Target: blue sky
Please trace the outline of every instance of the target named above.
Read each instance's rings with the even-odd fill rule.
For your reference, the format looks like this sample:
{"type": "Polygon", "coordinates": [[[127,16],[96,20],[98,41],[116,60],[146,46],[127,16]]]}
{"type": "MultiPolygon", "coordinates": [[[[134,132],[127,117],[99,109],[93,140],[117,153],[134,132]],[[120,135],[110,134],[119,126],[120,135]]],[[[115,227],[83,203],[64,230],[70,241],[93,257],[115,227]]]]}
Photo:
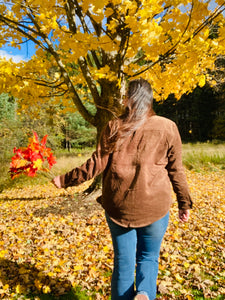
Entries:
{"type": "Polygon", "coordinates": [[[13,58],[11,59],[15,62],[18,62],[22,60],[29,60],[29,57],[30,59],[32,55],[34,55],[36,49],[34,48],[34,44],[33,42],[29,42],[21,45],[21,50],[19,50],[19,49],[7,46],[2,46],[4,47],[0,48],[0,57],[4,57],[8,59],[13,58]]]}

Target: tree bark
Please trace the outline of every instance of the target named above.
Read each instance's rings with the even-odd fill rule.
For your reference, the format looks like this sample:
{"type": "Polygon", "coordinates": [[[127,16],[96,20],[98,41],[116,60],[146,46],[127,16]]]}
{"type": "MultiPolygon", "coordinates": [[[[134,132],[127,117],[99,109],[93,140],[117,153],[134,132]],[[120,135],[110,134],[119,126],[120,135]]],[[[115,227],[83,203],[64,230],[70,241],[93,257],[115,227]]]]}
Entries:
{"type": "MultiPolygon", "coordinates": [[[[97,138],[96,143],[98,144],[99,143],[102,131],[109,121],[110,120],[117,117],[121,114],[122,110],[122,108],[121,104],[119,100],[120,93],[119,89],[116,84],[116,83],[103,80],[102,84],[101,103],[104,105],[96,105],[97,109],[96,115],[95,116],[97,132],[97,138]]],[[[88,195],[93,192],[101,188],[102,184],[102,176],[100,175],[95,178],[93,182],[83,193],[84,195],[88,195]]]]}

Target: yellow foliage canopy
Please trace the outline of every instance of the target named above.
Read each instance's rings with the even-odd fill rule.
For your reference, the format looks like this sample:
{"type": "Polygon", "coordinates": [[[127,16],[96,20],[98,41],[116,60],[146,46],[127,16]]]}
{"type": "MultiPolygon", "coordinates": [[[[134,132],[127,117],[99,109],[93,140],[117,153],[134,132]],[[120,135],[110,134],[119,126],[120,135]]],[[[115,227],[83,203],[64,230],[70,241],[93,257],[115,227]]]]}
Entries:
{"type": "Polygon", "coordinates": [[[225,21],[223,13],[225,9],[225,1],[208,1],[168,0],[164,1],[152,0],[135,1],[127,0],[102,0],[58,1],[28,0],[26,1],[9,1],[8,5],[0,4],[0,27],[2,34],[0,41],[0,45],[9,44],[14,47],[20,47],[20,43],[30,40],[36,44],[36,54],[29,61],[16,64],[11,61],[0,60],[0,92],[9,92],[20,99],[25,105],[40,103],[50,97],[57,96],[56,101],[62,100],[65,105],[72,106],[68,99],[72,99],[73,103],[85,118],[95,125],[95,119],[91,120],[83,105],[83,101],[92,100],[98,108],[104,104],[109,109],[118,106],[118,100],[111,100],[118,97],[121,84],[124,80],[140,76],[149,80],[153,87],[156,100],[164,99],[172,92],[178,99],[183,93],[192,91],[197,85],[203,86],[208,79],[207,74],[209,69],[213,69],[216,56],[225,54],[225,21]]]}

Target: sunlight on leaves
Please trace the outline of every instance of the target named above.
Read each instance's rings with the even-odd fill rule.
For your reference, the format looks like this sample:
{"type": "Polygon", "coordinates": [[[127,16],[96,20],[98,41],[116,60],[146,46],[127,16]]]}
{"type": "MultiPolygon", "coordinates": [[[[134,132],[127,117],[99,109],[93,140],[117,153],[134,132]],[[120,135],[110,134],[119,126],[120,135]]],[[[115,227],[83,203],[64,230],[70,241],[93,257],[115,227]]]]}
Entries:
{"type": "MultiPolygon", "coordinates": [[[[51,184],[6,190],[1,194],[0,209],[0,297],[13,299],[13,295],[48,294],[55,297],[62,295],[79,286],[90,294],[90,299],[109,299],[110,291],[110,284],[113,262],[113,254],[110,234],[104,216],[104,212],[94,199],[90,201],[75,198],[74,194],[86,189],[90,183],[64,190],[58,190],[51,184]],[[96,296],[92,298],[93,292],[96,296]]],[[[190,223],[178,223],[178,211],[175,199],[171,209],[170,222],[162,245],[159,266],[158,288],[160,295],[166,299],[196,299],[194,295],[201,295],[206,298],[213,299],[224,294],[225,277],[224,246],[224,216],[225,210],[224,171],[198,173],[187,170],[187,176],[192,196],[195,204],[191,214],[190,223]]]]}

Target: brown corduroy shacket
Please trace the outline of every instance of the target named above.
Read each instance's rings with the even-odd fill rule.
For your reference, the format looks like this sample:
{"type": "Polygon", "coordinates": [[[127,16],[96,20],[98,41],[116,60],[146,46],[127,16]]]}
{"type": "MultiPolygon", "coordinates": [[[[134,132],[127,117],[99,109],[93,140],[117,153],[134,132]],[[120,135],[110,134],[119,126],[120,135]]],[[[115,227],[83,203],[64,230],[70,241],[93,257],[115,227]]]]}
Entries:
{"type": "Polygon", "coordinates": [[[62,187],[75,186],[96,176],[103,172],[103,181],[101,203],[109,216],[114,222],[124,227],[132,227],[134,228],[146,226],[158,220],[167,214],[170,208],[172,202],[170,182],[176,195],[179,209],[188,209],[192,208],[192,201],[190,196],[185,173],[182,164],[182,146],[181,139],[176,124],[172,121],[166,118],[155,115],[153,115],[139,128],[130,136],[126,138],[117,150],[112,152],[108,151],[109,145],[109,137],[115,121],[110,121],[103,132],[101,139],[96,151],[92,155],[82,166],[75,168],[71,171],[60,177],[62,187]]]}

